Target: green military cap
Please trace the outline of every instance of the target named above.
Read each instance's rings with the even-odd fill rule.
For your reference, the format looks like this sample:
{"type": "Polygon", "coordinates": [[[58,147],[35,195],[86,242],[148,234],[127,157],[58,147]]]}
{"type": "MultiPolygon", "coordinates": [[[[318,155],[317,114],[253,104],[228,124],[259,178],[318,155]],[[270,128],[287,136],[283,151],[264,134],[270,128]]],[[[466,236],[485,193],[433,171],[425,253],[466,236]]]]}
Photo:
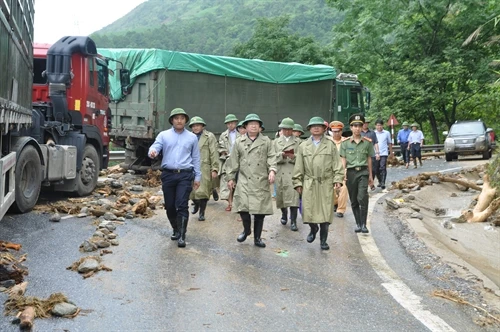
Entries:
{"type": "Polygon", "coordinates": [[[368,122],[362,114],[354,114],[350,116],[349,120],[349,124],[352,125],[358,123],[358,124],[362,124],[368,122]]]}
{"type": "Polygon", "coordinates": [[[371,121],[371,118],[367,117],[365,118],[364,119],[364,123],[371,123],[372,119],[371,121]]]}
{"type": "Polygon", "coordinates": [[[226,124],[230,122],[238,122],[238,120],[234,114],[229,114],[225,117],[225,121],[224,123],[226,124]]]}
{"type": "Polygon", "coordinates": [[[308,130],[309,130],[311,126],[316,125],[321,125],[326,128],[324,119],[320,117],[312,117],[309,122],[306,128],[308,130]]]}
{"type": "Polygon", "coordinates": [[[242,127],[243,125],[243,120],[238,123],[236,128],[242,127]]]}
{"type": "Polygon", "coordinates": [[[295,124],[293,120],[291,118],[287,117],[282,120],[279,126],[280,129],[293,129],[295,124]]]}
{"type": "Polygon", "coordinates": [[[187,122],[189,121],[189,117],[187,113],[181,108],[175,108],[171,111],[169,119],[169,123],[172,124],[172,118],[177,115],[184,115],[186,119],[186,123],[187,122]]]}
{"type": "Polygon", "coordinates": [[[405,121],[402,123],[402,126],[409,126],[409,122],[405,121]]]}
{"type": "Polygon", "coordinates": [[[417,127],[418,129],[419,125],[417,123],[413,123],[412,122],[411,127],[417,127]]]}
{"type": "Polygon", "coordinates": [[[245,119],[242,124],[244,126],[246,126],[248,122],[252,121],[256,121],[259,122],[261,127],[263,127],[263,123],[259,116],[256,114],[248,114],[245,118],[245,119]]]}
{"type": "Polygon", "coordinates": [[[294,126],[293,131],[298,131],[302,133],[303,135],[304,133],[303,127],[299,124],[295,123],[294,126]]]}
{"type": "Polygon", "coordinates": [[[194,116],[189,123],[189,127],[190,127],[195,124],[203,124],[201,125],[206,126],[206,124],[204,120],[200,117],[198,116],[194,116]]]}

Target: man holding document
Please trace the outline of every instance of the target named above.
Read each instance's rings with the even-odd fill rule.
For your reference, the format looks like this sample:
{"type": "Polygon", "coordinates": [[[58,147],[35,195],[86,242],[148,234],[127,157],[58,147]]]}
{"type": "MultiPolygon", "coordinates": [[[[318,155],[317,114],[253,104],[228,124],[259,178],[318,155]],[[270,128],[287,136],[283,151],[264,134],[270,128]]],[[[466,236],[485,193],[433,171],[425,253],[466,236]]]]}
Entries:
{"type": "Polygon", "coordinates": [[[282,225],[286,225],[288,220],[288,208],[290,208],[291,230],[296,231],[298,230],[296,221],[297,219],[299,203],[299,193],[293,188],[292,178],[295,161],[295,155],[301,140],[293,135],[294,121],[290,118],[284,118],[279,125],[282,135],[274,140],[274,151],[276,152],[277,168],[275,183],[277,188],[276,193],[276,206],[281,209],[282,213],[281,221],[282,225]]]}

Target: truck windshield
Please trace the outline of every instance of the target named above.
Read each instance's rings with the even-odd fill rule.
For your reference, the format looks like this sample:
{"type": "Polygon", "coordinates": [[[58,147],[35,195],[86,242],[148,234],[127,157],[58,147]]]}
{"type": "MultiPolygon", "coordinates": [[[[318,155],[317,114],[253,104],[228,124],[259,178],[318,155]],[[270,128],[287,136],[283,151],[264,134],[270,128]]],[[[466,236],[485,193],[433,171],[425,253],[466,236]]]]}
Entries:
{"type": "Polygon", "coordinates": [[[465,123],[459,123],[453,124],[450,131],[450,135],[467,135],[478,134],[478,135],[482,134],[486,131],[482,122],[467,122],[465,123]]]}

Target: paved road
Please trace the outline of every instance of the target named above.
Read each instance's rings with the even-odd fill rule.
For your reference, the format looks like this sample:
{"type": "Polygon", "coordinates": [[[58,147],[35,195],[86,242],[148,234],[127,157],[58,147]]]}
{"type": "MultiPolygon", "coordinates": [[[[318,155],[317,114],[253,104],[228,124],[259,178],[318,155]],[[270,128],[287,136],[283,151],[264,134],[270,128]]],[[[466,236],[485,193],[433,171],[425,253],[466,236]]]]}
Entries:
{"type": "MultiPolygon", "coordinates": [[[[318,238],[312,245],[305,242],[309,227],[301,226],[297,233],[280,224],[278,212],[266,218],[263,236],[267,245],[265,249],[255,247],[251,238],[241,245],[235,241],[242,228],[235,215],[224,211],[225,203],[211,201],[207,210],[207,221],[201,222],[191,217],[187,237],[187,248],[181,249],[169,239],[170,231],[163,213],[149,220],[133,219],[117,229],[121,245],[112,248],[114,253],[103,257],[105,265],[112,268],[113,272],[101,272],[85,281],[76,273],[65,269],[82,256],[77,247],[94,232],[93,220],[70,218],[53,224],[45,214],[7,215],[0,223],[0,239],[23,243],[23,250],[28,253],[29,283],[27,295],[46,297],[55,292],[62,292],[85,312],[74,319],[37,319],[34,331],[145,331],[184,330],[188,331],[211,330],[267,330],[412,331],[424,331],[439,325],[429,325],[428,317],[436,317],[445,323],[440,327],[460,331],[480,331],[457,305],[429,296],[433,288],[419,273],[414,263],[408,258],[384,223],[371,221],[372,236],[358,236],[353,232],[354,220],[349,210],[344,219],[335,219],[329,235],[330,252],[320,250],[318,238]],[[416,318],[408,309],[417,309],[416,318]],[[407,293],[402,285],[406,285],[412,292],[407,293]],[[395,284],[391,276],[399,280],[395,284]]],[[[390,169],[389,178],[396,180],[421,171],[440,170],[477,164],[473,161],[446,163],[440,160],[427,161],[422,169],[390,169]]],[[[10,324],[11,317],[1,317],[0,331],[17,331],[18,327],[10,324]]],[[[5,300],[5,294],[0,294],[0,302],[5,300]]]]}

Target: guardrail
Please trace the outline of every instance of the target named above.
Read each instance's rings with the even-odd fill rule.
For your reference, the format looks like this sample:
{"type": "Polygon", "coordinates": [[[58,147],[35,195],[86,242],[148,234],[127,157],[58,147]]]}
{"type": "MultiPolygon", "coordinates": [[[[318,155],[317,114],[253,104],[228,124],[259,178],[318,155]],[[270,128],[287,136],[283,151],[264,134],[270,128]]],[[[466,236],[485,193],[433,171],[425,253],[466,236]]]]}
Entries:
{"type": "Polygon", "coordinates": [[[109,156],[109,161],[115,161],[119,162],[120,161],[124,161],[125,159],[125,151],[121,150],[122,151],[110,151],[109,156]]]}
{"type": "MultiPolygon", "coordinates": [[[[435,151],[440,151],[444,149],[444,144],[425,145],[425,144],[421,147],[421,151],[432,151],[437,150],[435,151]]],[[[396,152],[401,152],[400,146],[398,145],[393,145],[393,150],[396,154],[396,152]]]]}

